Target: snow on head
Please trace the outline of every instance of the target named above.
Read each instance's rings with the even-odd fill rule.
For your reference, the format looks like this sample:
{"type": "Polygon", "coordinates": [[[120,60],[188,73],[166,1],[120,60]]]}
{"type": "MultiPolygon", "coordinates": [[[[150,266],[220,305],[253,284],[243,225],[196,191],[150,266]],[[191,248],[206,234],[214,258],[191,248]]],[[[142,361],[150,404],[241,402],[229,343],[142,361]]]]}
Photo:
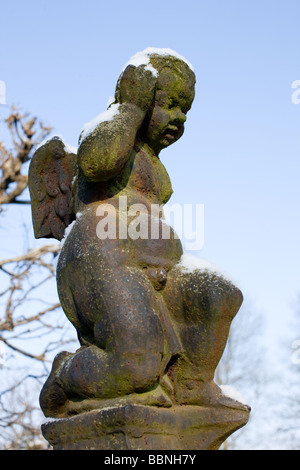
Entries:
{"type": "Polygon", "coordinates": [[[111,104],[109,108],[105,111],[101,113],[96,117],[92,120],[84,125],[83,129],[80,135],[80,142],[82,142],[87,136],[91,134],[100,123],[110,121],[119,113],[119,108],[120,104],[118,103],[116,104],[111,104]]]}
{"type": "Polygon", "coordinates": [[[179,262],[179,266],[186,272],[192,272],[196,270],[209,272],[209,273],[217,275],[232,283],[233,281],[229,275],[216,266],[202,259],[188,253],[183,253],[183,254],[179,262]]]}
{"type": "Polygon", "coordinates": [[[156,54],[162,56],[172,56],[186,63],[190,69],[194,72],[194,70],[193,66],[186,58],[175,51],[169,48],[160,48],[148,47],[142,52],[145,54],[149,56],[149,55],[156,54]]]}
{"type": "Polygon", "coordinates": [[[158,76],[158,72],[150,63],[150,56],[154,54],[162,56],[172,56],[186,63],[193,72],[194,70],[192,64],[184,57],[173,50],[168,48],[161,48],[147,47],[146,49],[133,55],[124,67],[122,71],[124,71],[128,65],[133,65],[137,67],[143,65],[147,66],[144,68],[151,71],[156,78],[158,76]]]}
{"type": "Polygon", "coordinates": [[[145,69],[151,71],[154,77],[158,77],[158,72],[150,63],[150,55],[146,53],[147,49],[143,50],[145,51],[139,52],[137,53],[130,58],[130,59],[125,65],[122,70],[122,74],[123,73],[127,66],[132,65],[136,67],[142,66],[142,65],[146,66],[145,69]]]}
{"type": "MultiPolygon", "coordinates": [[[[190,62],[185,59],[184,57],[173,50],[168,48],[157,48],[149,47],[144,50],[133,55],[123,68],[121,73],[121,77],[128,64],[137,67],[144,65],[146,70],[150,71],[154,77],[158,77],[159,73],[153,66],[150,62],[151,55],[155,54],[162,56],[172,56],[186,63],[192,71],[194,71],[193,67],[190,62]]],[[[105,111],[100,114],[91,121],[85,124],[79,138],[79,143],[81,143],[87,136],[91,134],[100,123],[112,120],[119,111],[119,103],[114,103],[115,98],[111,97],[108,104],[109,108],[105,111]]]]}
{"type": "Polygon", "coordinates": [[[145,68],[145,70],[146,70],[150,71],[155,78],[157,78],[159,74],[157,70],[149,63],[145,68]]]}

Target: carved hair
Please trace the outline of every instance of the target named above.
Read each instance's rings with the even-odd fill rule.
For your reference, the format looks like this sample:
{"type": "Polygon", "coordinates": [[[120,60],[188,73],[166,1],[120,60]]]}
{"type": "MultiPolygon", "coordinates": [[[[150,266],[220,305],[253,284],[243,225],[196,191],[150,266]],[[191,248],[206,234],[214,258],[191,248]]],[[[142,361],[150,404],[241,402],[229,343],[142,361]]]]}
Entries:
{"type": "Polygon", "coordinates": [[[111,104],[120,102],[120,87],[124,73],[127,67],[133,66],[137,67],[141,66],[145,68],[145,70],[151,70],[157,81],[158,81],[160,75],[163,70],[169,70],[181,76],[190,81],[192,87],[196,82],[196,78],[194,73],[191,67],[187,61],[183,57],[181,60],[180,56],[171,55],[163,55],[155,52],[148,55],[149,61],[143,64],[137,64],[129,62],[127,66],[123,70],[120,75],[117,82],[115,94],[115,101],[111,104]]]}

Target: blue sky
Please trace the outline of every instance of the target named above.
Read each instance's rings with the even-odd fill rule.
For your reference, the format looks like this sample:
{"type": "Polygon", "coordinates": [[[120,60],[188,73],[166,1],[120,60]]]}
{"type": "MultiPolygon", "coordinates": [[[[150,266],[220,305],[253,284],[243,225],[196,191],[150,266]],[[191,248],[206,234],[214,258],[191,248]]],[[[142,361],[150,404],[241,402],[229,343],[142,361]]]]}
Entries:
{"type": "MultiPolygon", "coordinates": [[[[84,124],[106,109],[108,98],[113,95],[117,79],[123,66],[133,54],[149,46],[170,48],[185,56],[194,66],[197,79],[195,100],[187,120],[185,133],[181,140],[160,154],[171,177],[174,191],[171,203],[205,204],[205,247],[196,254],[229,272],[241,287],[245,297],[270,320],[270,342],[274,331],[283,331],[291,315],[300,287],[300,226],[299,215],[300,187],[299,183],[300,163],[299,152],[300,106],[292,103],[292,82],[300,79],[299,56],[299,21],[300,5],[298,0],[255,0],[249,1],[229,0],[143,1],[74,1],[18,0],[1,5],[0,52],[0,79],[6,82],[7,106],[0,106],[0,118],[6,117],[10,104],[16,104],[54,127],[54,133],[61,134],[67,143],[75,145],[84,124]]],[[[18,234],[12,232],[24,216],[21,208],[15,207],[15,219],[0,233],[3,248],[11,253],[21,251],[24,243],[12,241],[18,239],[18,234]]],[[[30,225],[29,211],[24,220],[30,225]]]]}

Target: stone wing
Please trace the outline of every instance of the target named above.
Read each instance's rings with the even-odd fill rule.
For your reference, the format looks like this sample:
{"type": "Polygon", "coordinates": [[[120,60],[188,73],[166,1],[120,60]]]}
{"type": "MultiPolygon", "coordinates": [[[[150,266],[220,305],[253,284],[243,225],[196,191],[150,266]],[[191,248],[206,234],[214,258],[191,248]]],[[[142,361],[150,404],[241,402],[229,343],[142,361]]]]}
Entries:
{"type": "Polygon", "coordinates": [[[60,138],[54,137],[36,150],[31,162],[29,172],[29,188],[31,199],[32,215],[35,238],[55,238],[60,241],[64,235],[65,229],[75,218],[75,214],[73,206],[72,187],[74,178],[76,175],[76,167],[77,155],[69,150],[60,138]]]}

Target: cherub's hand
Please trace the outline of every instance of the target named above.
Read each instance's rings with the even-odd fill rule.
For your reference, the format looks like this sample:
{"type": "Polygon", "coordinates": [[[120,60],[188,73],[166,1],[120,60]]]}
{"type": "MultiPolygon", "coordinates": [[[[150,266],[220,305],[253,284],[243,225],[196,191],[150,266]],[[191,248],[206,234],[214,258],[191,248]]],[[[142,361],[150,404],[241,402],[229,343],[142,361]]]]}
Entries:
{"type": "Polygon", "coordinates": [[[120,103],[130,103],[134,104],[142,110],[146,112],[149,108],[154,100],[156,79],[150,70],[146,70],[144,66],[140,66],[136,67],[132,65],[128,65],[124,72],[120,83],[119,98],[120,103]]]}

